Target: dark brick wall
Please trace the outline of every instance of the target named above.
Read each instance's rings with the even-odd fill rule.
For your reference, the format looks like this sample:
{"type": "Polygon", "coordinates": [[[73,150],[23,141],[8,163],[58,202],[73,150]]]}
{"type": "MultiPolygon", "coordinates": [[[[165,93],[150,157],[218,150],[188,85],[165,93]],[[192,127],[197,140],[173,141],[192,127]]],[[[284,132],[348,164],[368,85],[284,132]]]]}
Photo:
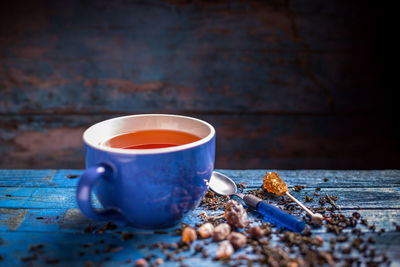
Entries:
{"type": "Polygon", "coordinates": [[[0,16],[0,168],[84,168],[84,159],[81,138],[84,129],[95,122],[120,115],[142,113],[170,113],[188,115],[204,119],[215,125],[217,132],[217,151],[216,168],[398,168],[397,154],[400,148],[400,142],[393,121],[394,102],[385,79],[385,66],[386,36],[382,30],[386,25],[383,9],[363,1],[113,1],[18,1],[2,6],[0,16]]]}

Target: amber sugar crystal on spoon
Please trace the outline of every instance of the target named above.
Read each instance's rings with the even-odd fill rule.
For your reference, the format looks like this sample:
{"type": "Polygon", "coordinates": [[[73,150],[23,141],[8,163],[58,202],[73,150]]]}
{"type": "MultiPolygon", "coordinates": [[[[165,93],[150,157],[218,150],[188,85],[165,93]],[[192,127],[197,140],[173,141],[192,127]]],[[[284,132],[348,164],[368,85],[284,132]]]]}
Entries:
{"type": "Polygon", "coordinates": [[[263,188],[269,192],[280,196],[286,195],[287,196],[302,208],[311,217],[313,223],[318,225],[322,223],[323,219],[324,219],[322,215],[318,213],[314,213],[298,200],[289,193],[289,190],[287,184],[279,177],[278,173],[274,172],[267,172],[265,177],[264,175],[263,178],[263,188]]]}
{"type": "Polygon", "coordinates": [[[281,196],[286,194],[289,190],[287,184],[279,177],[278,173],[274,172],[267,172],[265,177],[264,175],[263,178],[263,188],[267,190],[268,192],[281,196]]]}

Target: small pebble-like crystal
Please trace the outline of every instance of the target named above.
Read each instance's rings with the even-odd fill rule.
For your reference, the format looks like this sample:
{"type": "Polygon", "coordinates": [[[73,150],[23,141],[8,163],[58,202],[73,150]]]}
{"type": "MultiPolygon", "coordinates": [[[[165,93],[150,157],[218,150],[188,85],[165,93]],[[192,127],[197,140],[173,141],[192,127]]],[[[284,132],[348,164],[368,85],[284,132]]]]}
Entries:
{"type": "Polygon", "coordinates": [[[210,223],[206,223],[202,225],[201,225],[198,230],[199,235],[203,238],[207,238],[211,236],[212,236],[214,230],[214,226],[210,223]]]}
{"type": "Polygon", "coordinates": [[[245,235],[241,233],[236,232],[232,232],[228,237],[228,239],[231,243],[235,249],[237,249],[243,247],[247,244],[247,239],[245,235]]]}
{"type": "Polygon", "coordinates": [[[249,228],[248,232],[250,237],[256,239],[264,236],[264,230],[263,230],[258,226],[253,227],[249,228]]]}
{"type": "Polygon", "coordinates": [[[229,200],[225,206],[225,218],[230,225],[237,228],[244,228],[247,224],[247,213],[242,204],[234,200],[229,200]]]}
{"type": "Polygon", "coordinates": [[[195,230],[194,229],[190,227],[186,227],[182,232],[182,240],[183,242],[190,243],[197,239],[197,235],[195,230]]]}
{"type": "Polygon", "coordinates": [[[265,177],[264,175],[263,180],[263,188],[269,192],[278,195],[285,195],[285,193],[289,191],[287,184],[279,177],[278,173],[274,172],[267,172],[265,177]]]}
{"type": "Polygon", "coordinates": [[[218,259],[229,259],[232,255],[234,253],[234,249],[230,242],[228,241],[223,241],[219,243],[219,246],[217,251],[216,256],[218,259]]]}
{"type": "Polygon", "coordinates": [[[213,235],[213,240],[215,241],[219,241],[223,240],[227,238],[231,231],[231,227],[226,223],[222,223],[218,225],[214,228],[213,235]]]}
{"type": "Polygon", "coordinates": [[[140,258],[136,260],[135,264],[136,265],[134,266],[143,267],[147,266],[147,262],[146,259],[142,258],[140,258]]]}

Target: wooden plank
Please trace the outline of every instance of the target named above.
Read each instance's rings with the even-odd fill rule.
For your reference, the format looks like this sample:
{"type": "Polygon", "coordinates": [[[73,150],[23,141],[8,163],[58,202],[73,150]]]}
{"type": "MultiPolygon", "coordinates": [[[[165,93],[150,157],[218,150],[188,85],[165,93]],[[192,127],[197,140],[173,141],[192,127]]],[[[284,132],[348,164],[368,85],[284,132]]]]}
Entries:
{"type": "Polygon", "coordinates": [[[67,169],[69,170],[0,170],[0,187],[59,187],[75,187],[80,177],[83,172],[82,170],[73,170],[67,169]]]}
{"type": "Polygon", "coordinates": [[[311,188],[343,188],[350,187],[348,188],[366,187],[370,188],[379,187],[396,187],[400,186],[400,170],[282,170],[270,169],[248,170],[229,170],[224,169],[220,170],[217,170],[231,178],[237,183],[243,182],[250,187],[260,187],[262,183],[263,177],[267,171],[276,171],[280,176],[290,187],[296,185],[304,185],[311,188]]]}
{"type": "MultiPolygon", "coordinates": [[[[86,217],[76,208],[60,208],[36,209],[32,208],[26,209],[21,208],[15,209],[0,208],[0,232],[16,231],[29,233],[34,232],[42,232],[77,233],[83,233],[85,229],[90,224],[96,229],[105,225],[105,222],[94,221],[86,217]]],[[[373,209],[347,209],[340,212],[346,216],[352,216],[353,212],[357,211],[363,218],[367,220],[370,225],[374,224],[377,232],[382,228],[389,232],[394,232],[396,227],[392,224],[400,222],[400,211],[395,209],[391,210],[373,209]]],[[[199,215],[205,210],[201,206],[189,214],[182,221],[188,224],[193,225],[201,222],[199,215]]],[[[140,234],[151,234],[155,231],[149,230],[136,229],[129,227],[119,228],[120,231],[131,231],[140,234]]],[[[248,214],[249,220],[254,222],[260,215],[256,212],[249,209],[248,214]]],[[[215,216],[223,213],[223,210],[207,210],[208,216],[215,216]]],[[[360,224],[357,227],[365,233],[371,230],[360,224]]],[[[163,230],[172,235],[177,226],[163,230]]],[[[312,231],[317,234],[325,233],[325,229],[319,228],[312,231]]],[[[306,214],[297,212],[294,214],[300,218],[306,214]]],[[[350,232],[352,229],[345,229],[344,232],[350,232]]],[[[273,202],[275,205],[277,202],[273,202]]]]}
{"type": "Polygon", "coordinates": [[[27,211],[26,209],[14,209],[0,208],[0,230],[10,230],[14,231],[19,228],[19,227],[21,223],[25,218],[27,211]]]}
{"type": "MultiPolygon", "coordinates": [[[[0,59],[1,85],[5,90],[0,91],[0,113],[42,113],[46,114],[59,113],[102,113],[135,112],[150,113],[156,111],[173,112],[237,112],[241,110],[248,112],[329,112],[330,108],[323,91],[314,84],[291,60],[291,55],[276,53],[257,54],[253,52],[235,55],[235,51],[225,51],[216,55],[214,43],[210,49],[202,49],[195,45],[190,45],[180,51],[172,64],[167,43],[163,49],[162,55],[149,51],[154,59],[143,56],[143,51],[138,50],[123,60],[94,58],[88,62],[77,59],[68,61],[58,60],[50,60],[0,59]],[[95,72],[94,77],[82,77],[82,73],[95,72]],[[198,55],[192,55],[192,50],[206,50],[198,55]],[[60,91],[64,92],[62,99],[53,97],[60,91]],[[43,77],[43,68],[48,68],[51,73],[43,77]],[[155,61],[144,68],[142,61],[155,61]],[[220,57],[229,57],[228,53],[234,57],[227,62],[220,57]],[[242,62],[242,57],[246,58],[251,62],[242,62]],[[265,64],[263,69],[258,68],[259,64],[265,64]],[[159,69],[162,65],[170,67],[159,69]],[[128,65],[122,68],[116,66],[121,65],[128,65]],[[215,61],[207,58],[216,57],[215,61]],[[77,102],[76,95],[81,96],[77,102]],[[302,101],[297,100],[301,94],[302,101]],[[190,70],[184,75],[184,70],[190,70]],[[192,64],[198,65],[193,69],[192,64]]],[[[87,32],[76,33],[77,47],[90,40],[87,36],[87,32]]],[[[112,45],[108,37],[100,38],[97,33],[92,34],[96,42],[112,45]]],[[[112,38],[122,40],[128,47],[133,40],[126,40],[126,32],[112,38]]],[[[230,49],[246,49],[239,45],[230,49]]],[[[103,46],[101,50],[110,48],[103,46]]],[[[56,54],[63,54],[62,50],[56,54]]]]}
{"type": "Polygon", "coordinates": [[[9,208],[46,208],[50,207],[55,208],[76,208],[75,193],[75,188],[19,188],[11,187],[13,188],[2,187],[0,190],[0,207],[9,208]],[[48,204],[51,203],[51,206],[48,204]]]}
{"type": "Polygon", "coordinates": [[[53,170],[13,170],[0,170],[0,187],[6,187],[4,186],[13,187],[23,187],[36,186],[34,187],[43,186],[56,186],[52,181],[55,175],[59,171],[53,170]]]}
{"type": "MultiPolygon", "coordinates": [[[[136,260],[138,258],[145,257],[147,253],[155,254],[158,257],[165,258],[158,249],[149,250],[147,249],[137,249],[142,244],[149,245],[161,241],[169,243],[174,243],[180,240],[180,236],[160,235],[135,235],[132,240],[121,241],[118,234],[110,233],[98,235],[94,234],[72,233],[29,233],[29,240],[27,243],[27,233],[21,232],[4,232],[1,238],[4,239],[5,244],[0,247],[0,253],[4,256],[4,261],[13,266],[21,264],[20,258],[30,256],[35,253],[29,252],[29,246],[32,245],[44,244],[41,255],[38,260],[32,261],[39,265],[44,263],[45,259],[59,259],[61,266],[74,265],[83,266],[86,261],[90,260],[97,263],[101,262],[103,266],[113,266],[120,265],[125,266],[124,262],[130,259],[136,260]],[[120,250],[114,253],[104,253],[110,243],[120,250]],[[88,248],[83,247],[84,244],[93,245],[88,248]],[[84,256],[79,256],[79,252],[84,252],[84,256]],[[106,257],[110,258],[107,262],[106,257]]],[[[376,244],[377,252],[384,251],[390,258],[394,265],[399,264],[400,256],[398,252],[400,245],[399,241],[400,239],[399,233],[385,233],[380,236],[372,235],[376,240],[376,244]]],[[[221,263],[210,259],[216,254],[217,243],[212,243],[206,247],[211,257],[207,259],[202,259],[200,254],[194,255],[194,246],[199,243],[203,243],[205,240],[199,240],[194,242],[190,251],[178,255],[189,257],[183,262],[194,266],[220,266],[221,263]]],[[[328,240],[333,234],[319,234],[324,240],[328,240]]],[[[177,262],[166,262],[165,266],[176,266],[177,262]]],[[[240,250],[236,254],[244,254],[246,250],[240,250]]],[[[271,240],[272,244],[278,243],[276,240],[271,240]]],[[[322,249],[330,245],[328,241],[322,249]]],[[[132,266],[131,262],[128,266],[132,266]]]]}
{"type": "MultiPolygon", "coordinates": [[[[0,187],[0,207],[7,208],[76,208],[75,193],[76,189],[72,187],[68,188],[44,188],[46,187],[30,188],[0,187]]],[[[396,188],[324,188],[320,193],[323,195],[327,194],[336,196],[340,196],[336,204],[343,208],[362,208],[369,209],[398,208],[400,196],[400,191],[396,188]]],[[[300,194],[293,193],[302,200],[306,191],[310,197],[316,188],[305,188],[300,194]]]]}
{"type": "MultiPolygon", "coordinates": [[[[6,198],[0,200],[0,253],[4,262],[10,265],[16,265],[25,264],[19,260],[23,257],[34,255],[29,250],[30,245],[44,244],[42,251],[34,262],[38,265],[44,264],[46,260],[59,259],[59,266],[84,265],[88,259],[104,266],[127,265],[132,265],[132,262],[124,262],[130,258],[134,260],[149,253],[153,253],[158,257],[163,257],[158,249],[153,250],[137,248],[142,244],[149,245],[160,241],[167,242],[178,242],[181,237],[173,235],[174,227],[165,230],[169,234],[155,234],[151,231],[144,231],[127,227],[107,232],[103,234],[85,234],[84,230],[90,222],[97,228],[105,224],[100,222],[94,222],[85,217],[77,210],[74,201],[74,184],[79,180],[66,178],[65,175],[70,173],[79,175],[83,170],[62,170],[58,171],[46,170],[29,171],[3,170],[0,174],[0,183],[5,180],[12,182],[7,186],[0,187],[0,196],[6,198]],[[120,237],[120,231],[131,231],[135,234],[131,240],[122,241],[120,237]],[[102,253],[112,242],[119,250],[114,253],[102,253]],[[16,207],[2,207],[4,203],[9,203],[15,201],[16,207]],[[72,207],[63,206],[60,202],[66,203],[72,207]],[[7,191],[12,192],[11,196],[7,196],[7,191]],[[87,249],[82,244],[89,244],[87,249]],[[30,182],[23,183],[31,177],[30,182]],[[41,185],[36,188],[35,183],[41,185]],[[80,257],[80,252],[85,253],[80,257]]],[[[309,194],[315,190],[315,182],[328,185],[321,188],[320,193],[336,194],[340,196],[337,204],[347,208],[342,210],[343,215],[349,216],[355,211],[359,212],[363,218],[368,220],[369,224],[375,224],[377,231],[381,228],[385,228],[386,232],[379,236],[375,233],[370,233],[367,227],[359,224],[357,227],[364,233],[363,238],[373,237],[377,242],[372,245],[379,252],[385,251],[394,265],[400,264],[400,237],[392,222],[400,222],[400,210],[396,209],[400,193],[396,180],[399,174],[399,170],[373,171],[351,171],[305,170],[291,171],[283,170],[279,173],[287,176],[289,180],[294,182],[305,181],[308,187],[297,193],[293,193],[301,199],[307,191],[309,194]],[[355,206],[351,207],[355,202],[365,209],[359,209],[355,206]],[[341,176],[346,187],[340,187],[341,176]],[[376,207],[383,204],[389,207],[384,209],[376,207]],[[368,207],[368,203],[374,203],[374,208],[368,207]],[[328,178],[328,182],[323,182],[323,176],[328,178]],[[386,181],[392,186],[387,186],[386,181]]],[[[245,182],[256,181],[249,189],[253,189],[260,185],[260,180],[256,179],[258,175],[263,174],[264,170],[248,170],[242,171],[218,170],[233,177],[236,182],[242,182],[242,177],[246,177],[245,182]]],[[[203,265],[220,266],[219,262],[202,259],[200,255],[193,255],[194,246],[190,251],[182,254],[190,257],[184,263],[199,266],[203,265]]],[[[328,240],[333,237],[333,233],[326,233],[324,227],[313,231],[315,235],[321,236],[325,241],[322,250],[328,249],[329,244],[328,240]]],[[[204,210],[200,207],[185,217],[183,221],[192,225],[200,221],[198,214],[204,210]]],[[[212,257],[216,253],[217,243],[212,243],[206,247],[212,257]]],[[[253,212],[249,212],[249,220],[254,220],[258,215],[253,212]]],[[[279,243],[279,238],[275,237],[270,240],[272,245],[279,243]]],[[[165,266],[175,266],[177,262],[166,262],[165,266]]],[[[219,214],[221,211],[208,211],[209,215],[219,214]]],[[[246,253],[246,249],[236,253],[246,253]]],[[[196,241],[195,244],[205,241],[196,241]]]]}
{"type": "MultiPolygon", "coordinates": [[[[310,188],[314,188],[318,187],[323,188],[360,188],[365,187],[369,188],[382,187],[396,187],[400,186],[400,170],[285,170],[267,169],[239,170],[217,169],[220,172],[228,176],[237,183],[244,182],[248,187],[257,188],[261,186],[263,177],[267,171],[276,171],[280,176],[290,187],[296,185],[303,185],[310,188]]],[[[82,170],[66,169],[64,170],[0,170],[0,187],[75,187],[80,177],[84,171],[82,170]]]]}
{"type": "MultiPolygon", "coordinates": [[[[134,259],[145,256],[149,252],[163,257],[158,250],[137,249],[138,246],[144,244],[149,245],[160,241],[173,243],[179,241],[180,237],[173,234],[174,227],[165,230],[170,234],[155,234],[151,231],[136,230],[128,227],[105,233],[101,235],[97,234],[83,234],[84,230],[90,222],[97,228],[105,224],[94,222],[84,217],[76,210],[59,210],[55,209],[49,210],[40,209],[38,210],[28,210],[24,220],[15,232],[8,231],[13,229],[3,227],[4,218],[0,218],[0,230],[5,241],[2,241],[4,246],[0,246],[0,253],[4,253],[6,262],[18,261],[20,257],[31,255],[28,251],[29,245],[36,244],[46,244],[42,255],[50,259],[58,258],[61,262],[67,262],[77,264],[81,264],[89,259],[96,262],[104,260],[107,256],[111,257],[106,266],[122,263],[130,257],[134,259]],[[96,253],[95,250],[104,251],[110,243],[122,249],[116,253],[96,253]],[[133,239],[124,242],[120,241],[120,231],[134,232],[133,239]],[[88,248],[81,247],[83,244],[96,244],[88,248]],[[60,255],[60,250],[68,250],[70,253],[60,255]],[[43,219],[37,219],[37,215],[42,215],[43,219]],[[79,252],[84,252],[84,256],[79,256],[79,252]],[[98,243],[101,239],[103,244],[98,243]],[[28,236],[30,241],[26,242],[28,236]],[[57,213],[60,218],[56,218],[57,213]]],[[[385,228],[386,232],[380,236],[370,233],[366,226],[358,226],[364,233],[364,240],[371,236],[376,240],[375,248],[386,253],[395,264],[400,258],[398,253],[400,245],[400,236],[394,229],[392,222],[399,222],[400,211],[364,210],[359,210],[360,215],[371,224],[375,224],[378,229],[385,228]]],[[[193,225],[201,220],[196,215],[202,210],[198,209],[183,220],[187,224],[193,225]]],[[[328,241],[334,235],[331,233],[326,233],[321,229],[315,229],[313,232],[328,241]]],[[[185,263],[195,263],[200,260],[199,256],[193,255],[193,251],[182,254],[190,257],[185,263]]],[[[214,256],[217,245],[212,243],[206,247],[210,254],[214,256]]],[[[250,220],[254,220],[256,213],[249,212],[250,220]]],[[[351,215],[353,211],[346,210],[342,213],[347,216],[351,215]]],[[[209,215],[222,213],[220,211],[209,212],[209,215]]],[[[329,242],[325,242],[323,249],[328,249],[329,242]]],[[[271,240],[272,244],[279,242],[275,238],[271,240]]]]}
{"type": "Polygon", "coordinates": [[[0,28],[0,123],[4,131],[0,131],[0,153],[10,156],[0,158],[0,168],[83,168],[83,152],[79,136],[84,129],[98,119],[129,113],[164,112],[197,115],[209,118],[218,129],[219,135],[216,164],[218,168],[341,168],[397,168],[396,158],[400,145],[393,131],[388,109],[387,97],[379,78],[379,64],[374,58],[377,54],[376,49],[367,45],[374,43],[374,27],[374,17],[368,16],[370,7],[347,2],[301,3],[297,1],[188,3],[180,4],[154,0],[150,3],[138,2],[99,3],[83,2],[60,4],[45,2],[38,4],[11,4],[1,9],[4,25],[13,25],[0,28]],[[59,147],[41,144],[43,139],[50,140],[59,147]],[[155,24],[148,17],[157,17],[162,23],[155,24]],[[34,119],[28,114],[48,114],[34,119]],[[380,146],[371,146],[376,140],[380,140],[380,146]],[[84,119],[68,115],[74,114],[83,115],[84,119]],[[17,119],[15,114],[26,114],[17,119]]]}
{"type": "Polygon", "coordinates": [[[360,44],[368,38],[376,38],[375,34],[383,25],[390,26],[386,24],[378,24],[377,21],[382,18],[380,12],[370,2],[360,7],[357,1],[353,2],[344,2],[330,1],[310,3],[305,4],[301,1],[295,0],[290,2],[290,7],[292,11],[291,17],[294,22],[298,39],[304,44],[309,46],[310,50],[324,51],[339,50],[351,51],[356,54],[365,52],[368,48],[373,51],[370,43],[364,43],[364,47],[360,48],[360,44]],[[316,28],[316,25],[324,25],[324,27],[316,28]],[[363,30],[359,29],[363,26],[363,30]]]}
{"type": "MultiPolygon", "coordinates": [[[[33,232],[74,232],[83,233],[85,229],[90,224],[97,229],[105,225],[106,222],[95,221],[88,218],[81,213],[79,209],[75,208],[51,208],[43,209],[21,208],[12,209],[4,208],[0,208],[0,232],[6,231],[33,232]]],[[[205,210],[201,207],[198,207],[184,218],[183,222],[193,225],[202,221],[198,215],[205,210]]],[[[149,235],[155,232],[151,230],[136,229],[129,227],[120,228],[121,231],[131,231],[138,233],[149,235]]],[[[211,210],[206,212],[210,217],[224,212],[220,210],[217,211],[211,210]]],[[[162,229],[172,235],[177,226],[166,229],[162,229]]],[[[249,216],[254,219],[258,214],[254,212],[249,216]]]]}
{"type": "MultiPolygon", "coordinates": [[[[44,3],[23,8],[17,6],[5,8],[3,19],[13,21],[18,18],[20,22],[0,29],[0,86],[5,89],[0,91],[0,113],[39,112],[122,112],[163,110],[169,112],[180,110],[197,110],[293,112],[330,112],[336,110],[379,111],[383,106],[383,96],[374,86],[377,78],[362,71],[365,64],[355,64],[352,55],[366,45],[373,35],[358,31],[363,24],[362,8],[347,3],[341,4],[331,2],[321,5],[331,12],[304,12],[304,7],[284,1],[267,2],[213,3],[188,3],[184,7],[163,1],[141,2],[122,2],[110,5],[106,0],[100,3],[78,2],[71,4],[44,3]],[[330,57],[344,60],[328,60],[321,55],[321,50],[330,57]],[[154,24],[148,17],[157,17],[161,23],[154,24]],[[362,46],[353,43],[359,38],[363,38],[362,46]],[[366,87],[353,86],[361,80],[366,87]],[[343,105],[342,93],[346,95],[347,102],[343,105]],[[63,92],[63,97],[58,97],[57,92],[63,92]],[[342,94],[333,94],[338,89],[342,94]]],[[[377,52],[367,50],[369,59],[377,52]]]]}
{"type": "MultiPolygon", "coordinates": [[[[398,168],[396,157],[400,148],[400,141],[392,133],[389,125],[379,117],[337,115],[339,116],[320,116],[262,115],[258,116],[248,115],[211,115],[187,114],[196,117],[206,120],[215,126],[217,132],[216,163],[216,168],[235,168],[239,169],[258,168],[300,169],[315,168],[361,169],[366,168],[398,168]],[[379,146],[370,146],[377,141],[381,142],[379,146]]],[[[96,122],[112,117],[112,115],[84,116],[44,116],[36,115],[34,116],[0,116],[0,124],[6,131],[0,131],[0,153],[8,155],[0,158],[0,168],[27,168],[32,169],[55,168],[84,168],[84,154],[81,136],[85,129],[96,122]]]]}
{"type": "MultiPolygon", "coordinates": [[[[136,250],[135,247],[146,241],[152,241],[152,236],[135,237],[136,240],[131,240],[125,244],[116,235],[108,234],[101,235],[77,233],[50,233],[46,234],[40,233],[33,233],[29,235],[29,239],[28,243],[26,233],[10,232],[2,233],[2,237],[5,241],[5,246],[0,246],[0,253],[4,256],[4,261],[13,266],[23,264],[20,258],[31,256],[35,253],[29,252],[29,246],[34,245],[43,244],[44,248],[40,250],[44,252],[38,260],[34,261],[37,265],[41,265],[45,264],[46,259],[56,259],[60,260],[62,266],[70,265],[77,266],[84,266],[86,261],[90,260],[97,262],[104,261],[105,257],[109,256],[113,257],[113,261],[105,263],[109,266],[120,264],[132,257],[134,259],[146,256],[145,251],[136,250]],[[107,246],[112,243],[118,247],[124,244],[123,250],[116,253],[103,253],[107,246]],[[84,248],[83,244],[94,244],[97,243],[96,247],[84,248]],[[101,250],[101,254],[96,254],[95,249],[101,250]],[[84,252],[85,255],[79,257],[79,252],[84,252]],[[99,243],[100,239],[104,241],[104,245],[99,243]]],[[[156,238],[153,238],[153,243],[155,243],[156,238]]]]}

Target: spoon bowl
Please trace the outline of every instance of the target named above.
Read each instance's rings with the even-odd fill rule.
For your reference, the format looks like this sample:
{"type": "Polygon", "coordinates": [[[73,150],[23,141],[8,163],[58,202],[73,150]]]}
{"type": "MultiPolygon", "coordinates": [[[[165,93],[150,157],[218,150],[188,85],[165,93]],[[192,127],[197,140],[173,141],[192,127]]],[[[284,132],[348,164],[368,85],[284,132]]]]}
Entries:
{"type": "Polygon", "coordinates": [[[209,184],[210,188],[216,193],[220,195],[233,195],[237,193],[237,187],[235,183],[228,177],[218,172],[214,171],[212,174],[209,184]]]}

